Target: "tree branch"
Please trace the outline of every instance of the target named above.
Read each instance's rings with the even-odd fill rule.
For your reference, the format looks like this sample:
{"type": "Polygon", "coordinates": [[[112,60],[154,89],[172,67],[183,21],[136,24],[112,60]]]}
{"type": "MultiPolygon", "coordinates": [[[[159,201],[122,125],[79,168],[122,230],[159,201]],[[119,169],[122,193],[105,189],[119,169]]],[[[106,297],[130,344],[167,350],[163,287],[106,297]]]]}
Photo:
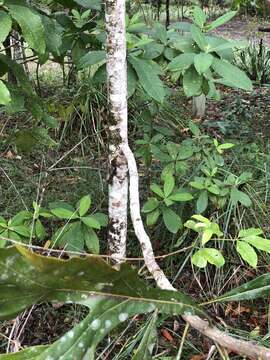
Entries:
{"type": "MultiPolygon", "coordinates": [[[[129,190],[130,202],[130,209],[131,217],[135,233],[140,243],[144,258],[145,263],[149,271],[154,278],[157,284],[161,289],[172,290],[176,290],[171,284],[157,263],[155,259],[151,241],[144,228],[140,212],[139,187],[139,179],[136,161],[133,153],[127,143],[122,146],[123,152],[127,160],[129,173],[130,186],[129,190]]],[[[216,327],[212,325],[207,321],[195,315],[182,315],[183,319],[187,322],[194,328],[221,346],[229,349],[241,355],[246,356],[252,359],[270,360],[270,349],[254,344],[253,342],[237,339],[232,336],[231,335],[221,331],[216,327]]]]}

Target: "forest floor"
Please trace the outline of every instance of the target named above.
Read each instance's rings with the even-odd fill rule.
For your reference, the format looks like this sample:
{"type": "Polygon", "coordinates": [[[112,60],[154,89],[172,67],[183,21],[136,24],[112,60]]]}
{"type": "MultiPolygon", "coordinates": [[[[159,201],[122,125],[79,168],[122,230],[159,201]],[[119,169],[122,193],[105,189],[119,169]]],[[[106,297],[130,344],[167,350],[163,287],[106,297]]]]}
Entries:
{"type": "MultiPolygon", "coordinates": [[[[67,106],[73,101],[73,97],[59,90],[59,83],[56,91],[50,88],[55,83],[55,73],[50,68],[44,70],[43,95],[51,106],[55,106],[55,112],[62,123],[60,132],[50,134],[57,137],[59,144],[57,148],[36,147],[30,152],[22,151],[12,143],[10,136],[14,127],[28,126],[27,120],[20,116],[0,117],[0,215],[8,218],[14,215],[20,210],[31,207],[33,201],[40,199],[40,191],[44,188],[42,202],[46,205],[53,200],[64,200],[73,204],[81,197],[90,192],[93,199],[99,210],[106,211],[107,205],[106,156],[99,140],[100,133],[92,130],[92,119],[88,119],[88,126],[91,130],[88,134],[81,130],[85,124],[81,122],[81,112],[75,118],[75,124],[66,130],[66,124],[60,103],[67,106]]],[[[262,208],[256,207],[254,211],[254,219],[266,229],[269,228],[270,213],[268,200],[270,159],[270,87],[257,87],[250,93],[222,88],[221,102],[208,101],[206,115],[201,125],[205,133],[222,140],[227,139],[239,145],[240,150],[236,154],[233,166],[245,169],[249,167],[255,171],[254,194],[266,198],[262,208]],[[265,179],[260,180],[265,171],[265,179]]],[[[42,304],[28,310],[15,320],[0,323],[0,353],[6,351],[7,347],[14,349],[24,346],[50,343],[58,338],[82,319],[87,314],[83,307],[76,305],[60,305],[42,304]],[[9,336],[13,334],[10,341],[9,336]]],[[[210,270],[203,273],[195,272],[191,265],[181,266],[189,254],[185,254],[162,261],[160,264],[168,275],[175,280],[175,285],[198,300],[221,289],[220,284],[227,284],[228,289],[263,272],[269,271],[269,257],[264,256],[257,271],[240,265],[234,257],[231,266],[221,270],[210,270]],[[191,274],[195,275],[191,281],[191,274]]],[[[209,308],[215,320],[237,335],[267,343],[269,331],[269,306],[267,300],[260,302],[220,305],[209,308]]],[[[163,318],[158,329],[159,345],[159,352],[164,354],[157,359],[171,360],[177,351],[185,324],[179,319],[163,318]]],[[[124,335],[119,337],[119,331],[111,333],[103,345],[108,346],[108,351],[102,356],[101,360],[118,359],[128,359],[123,355],[115,356],[132,341],[134,333],[138,331],[144,322],[144,316],[138,316],[129,321],[128,329],[124,326],[119,330],[124,335]]],[[[190,330],[184,348],[182,360],[205,360],[213,343],[190,330]]],[[[228,25],[221,27],[217,34],[233,39],[246,39],[259,26],[251,21],[235,20],[228,25]]],[[[179,126],[179,141],[191,115],[191,102],[178,92],[173,95],[172,102],[179,126]]],[[[153,243],[157,256],[175,249],[168,239],[168,233],[163,231],[153,243]]],[[[160,123],[172,118],[167,112],[157,115],[160,123]]],[[[102,235],[102,251],[106,251],[106,231],[102,235]]],[[[140,255],[140,249],[132,244],[132,256],[140,255]]],[[[262,35],[265,42],[270,46],[270,33],[262,35]]],[[[131,141],[143,136],[134,132],[132,128],[131,141]]],[[[131,243],[134,239],[134,234],[131,229],[128,236],[131,243]]],[[[233,354],[229,354],[230,358],[236,360],[241,358],[233,354]]],[[[241,216],[246,217],[252,216],[244,212],[241,216]]],[[[219,359],[219,353],[210,358],[219,359]]],[[[50,228],[49,237],[54,230],[50,228]]],[[[141,176],[145,170],[141,167],[141,176]]]]}

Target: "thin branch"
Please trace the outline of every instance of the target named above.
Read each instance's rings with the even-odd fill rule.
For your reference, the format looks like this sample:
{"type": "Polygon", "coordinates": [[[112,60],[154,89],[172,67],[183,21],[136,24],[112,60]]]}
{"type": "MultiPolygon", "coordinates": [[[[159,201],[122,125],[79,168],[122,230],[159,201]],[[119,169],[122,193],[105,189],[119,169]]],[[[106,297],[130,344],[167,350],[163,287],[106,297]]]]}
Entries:
{"type": "MultiPolygon", "coordinates": [[[[177,291],[171,284],[157,263],[155,259],[151,241],[144,228],[140,212],[139,187],[139,179],[136,161],[133,153],[126,143],[122,148],[128,163],[130,183],[129,193],[130,199],[130,211],[135,233],[140,243],[146,265],[149,271],[152,275],[161,289],[172,290],[177,291]]],[[[247,356],[252,359],[270,360],[270,349],[265,347],[254,344],[254,342],[238,339],[225,332],[221,331],[207,321],[195,315],[182,315],[183,319],[194,328],[221,346],[229,349],[241,355],[247,356]]]]}

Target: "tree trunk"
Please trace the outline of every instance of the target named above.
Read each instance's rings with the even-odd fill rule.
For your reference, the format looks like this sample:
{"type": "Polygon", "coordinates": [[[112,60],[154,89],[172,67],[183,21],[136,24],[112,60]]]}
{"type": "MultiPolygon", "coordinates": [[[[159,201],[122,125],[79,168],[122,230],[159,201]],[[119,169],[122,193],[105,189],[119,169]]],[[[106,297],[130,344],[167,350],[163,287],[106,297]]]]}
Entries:
{"type": "Polygon", "coordinates": [[[125,0],[106,0],[105,5],[105,11],[107,38],[107,77],[108,89],[109,111],[108,125],[109,131],[109,229],[108,238],[110,255],[114,258],[116,263],[120,263],[126,255],[127,214],[127,197],[128,193],[127,162],[122,150],[123,145],[128,142],[127,133],[127,81],[126,58],[125,19],[125,0]]]}
{"type": "Polygon", "coordinates": [[[202,94],[199,96],[193,97],[192,108],[193,114],[193,118],[197,119],[201,119],[203,118],[205,114],[206,104],[206,98],[204,94],[202,94]]]}

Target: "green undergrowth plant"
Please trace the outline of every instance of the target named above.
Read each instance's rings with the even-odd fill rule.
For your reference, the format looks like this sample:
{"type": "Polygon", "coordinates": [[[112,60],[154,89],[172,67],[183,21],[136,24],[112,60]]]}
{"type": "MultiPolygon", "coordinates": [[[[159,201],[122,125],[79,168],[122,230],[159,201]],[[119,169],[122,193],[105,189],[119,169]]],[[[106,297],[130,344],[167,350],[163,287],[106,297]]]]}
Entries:
{"type": "Polygon", "coordinates": [[[1,248],[9,244],[8,239],[24,243],[28,243],[33,241],[44,242],[47,238],[46,246],[54,248],[64,248],[68,251],[81,251],[87,250],[95,254],[99,253],[99,239],[96,232],[102,228],[107,226],[107,217],[104,213],[98,212],[89,214],[89,210],[91,205],[91,199],[90,195],[86,195],[79,200],[75,207],[64,201],[56,201],[49,204],[49,209],[42,207],[33,201],[33,211],[22,210],[13,217],[7,221],[2,217],[0,217],[0,235],[4,239],[0,239],[1,248]],[[54,223],[60,224],[59,222],[63,224],[53,234],[50,240],[48,238],[49,229],[55,228],[54,223]],[[44,224],[44,219],[47,222],[44,224]]]}
{"type": "Polygon", "coordinates": [[[269,68],[270,60],[270,52],[264,44],[262,39],[259,41],[253,38],[250,42],[247,48],[243,50],[239,51],[235,53],[235,63],[244,71],[245,71],[248,76],[259,85],[268,84],[270,80],[270,72],[269,68]]]}
{"type": "Polygon", "coordinates": [[[258,255],[254,249],[270,253],[270,240],[265,238],[261,229],[257,228],[249,228],[240,230],[238,234],[235,238],[231,237],[227,239],[223,239],[223,233],[220,229],[218,223],[211,221],[207,218],[201,215],[193,215],[191,219],[185,222],[184,226],[189,229],[190,229],[198,234],[199,250],[196,250],[191,259],[192,263],[199,268],[205,268],[209,263],[218,267],[222,267],[225,263],[225,259],[222,252],[226,251],[226,245],[224,248],[224,244],[233,243],[235,250],[244,261],[253,268],[256,268],[258,263],[258,255]],[[212,241],[215,234],[214,240],[223,243],[223,251],[222,251],[215,247],[204,247],[211,239],[212,241]]]}

